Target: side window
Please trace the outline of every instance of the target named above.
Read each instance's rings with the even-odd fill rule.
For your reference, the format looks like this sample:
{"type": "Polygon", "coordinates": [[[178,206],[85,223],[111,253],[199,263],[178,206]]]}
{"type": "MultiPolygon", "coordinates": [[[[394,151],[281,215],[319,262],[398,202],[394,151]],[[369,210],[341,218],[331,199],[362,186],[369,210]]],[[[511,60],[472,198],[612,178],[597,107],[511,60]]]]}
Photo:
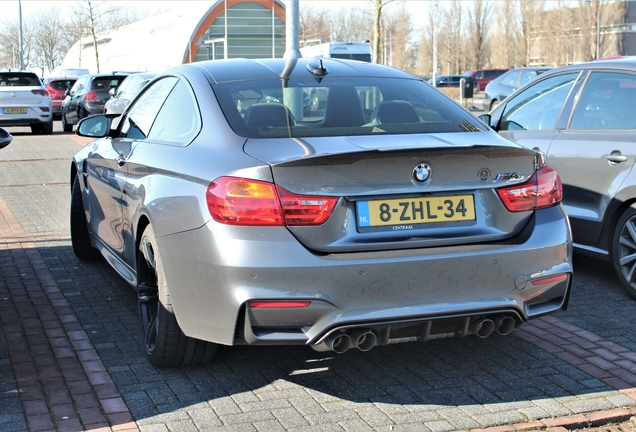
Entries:
{"type": "Polygon", "coordinates": [[[70,92],[72,96],[73,95],[74,95],[81,92],[84,89],[86,81],[86,78],[81,78],[76,81],[70,92]]]}
{"type": "Polygon", "coordinates": [[[186,145],[190,143],[198,133],[200,129],[200,116],[197,104],[187,84],[180,80],[174,88],[166,100],[158,115],[156,120],[150,131],[149,139],[160,141],[186,145]]]}
{"type": "Polygon", "coordinates": [[[569,73],[551,77],[538,82],[522,91],[507,102],[500,123],[499,130],[544,130],[553,129],[562,106],[568,95],[579,73],[569,73]]]}
{"type": "Polygon", "coordinates": [[[129,110],[125,119],[123,119],[120,131],[120,137],[125,137],[133,139],[146,139],[157,115],[166,98],[174,87],[178,80],[172,76],[158,81],[143,94],[129,110]]]}
{"type": "Polygon", "coordinates": [[[500,84],[507,86],[514,87],[516,87],[520,71],[513,71],[505,77],[500,81],[500,84]]]}
{"type": "Polygon", "coordinates": [[[479,79],[484,78],[484,73],[485,72],[481,71],[477,73],[472,77],[475,79],[479,79]]]}
{"type": "Polygon", "coordinates": [[[624,130],[636,128],[636,112],[633,107],[636,96],[636,75],[612,72],[592,72],[583,89],[568,128],[574,130],[624,130]]]}
{"type": "Polygon", "coordinates": [[[528,70],[524,70],[521,75],[521,79],[519,83],[520,87],[531,80],[537,76],[537,72],[536,71],[528,70]]]}

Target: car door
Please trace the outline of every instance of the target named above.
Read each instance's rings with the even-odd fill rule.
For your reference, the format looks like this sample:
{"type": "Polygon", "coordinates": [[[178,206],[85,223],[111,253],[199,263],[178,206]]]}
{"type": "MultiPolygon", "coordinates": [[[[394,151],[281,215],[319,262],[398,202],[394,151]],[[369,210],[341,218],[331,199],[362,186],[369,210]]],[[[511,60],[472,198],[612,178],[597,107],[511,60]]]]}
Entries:
{"type": "Polygon", "coordinates": [[[501,101],[511,94],[518,86],[519,79],[521,72],[520,70],[513,70],[499,81],[499,86],[496,87],[497,94],[495,95],[498,100],[501,101]]]}
{"type": "Polygon", "coordinates": [[[628,72],[599,70],[590,72],[585,82],[567,127],[555,136],[546,154],[548,163],[556,169],[562,180],[564,189],[563,202],[572,223],[573,234],[576,244],[593,245],[598,241],[606,211],[621,185],[633,167],[636,159],[636,144],[634,140],[634,130],[636,126],[636,111],[633,104],[636,99],[636,74],[628,72]]]}
{"type": "Polygon", "coordinates": [[[96,234],[101,240],[118,259],[124,259],[126,241],[125,237],[129,235],[130,227],[124,223],[122,215],[122,208],[128,172],[127,161],[137,143],[146,139],[157,114],[167,95],[174,85],[174,80],[160,80],[161,84],[148,89],[120,122],[118,126],[117,137],[110,139],[108,143],[101,143],[99,153],[88,155],[86,166],[89,203],[91,210],[91,214],[99,215],[89,221],[91,231],[96,234]]]}
{"type": "Polygon", "coordinates": [[[71,124],[75,124],[79,121],[77,113],[77,108],[80,100],[85,91],[88,81],[88,77],[80,77],[73,86],[70,90],[68,95],[64,103],[64,114],[67,122],[71,124]]]}
{"type": "Polygon", "coordinates": [[[551,142],[558,132],[557,121],[563,108],[567,101],[572,99],[573,95],[572,89],[579,76],[579,71],[574,71],[552,76],[536,82],[522,90],[505,102],[503,106],[493,114],[491,125],[504,137],[509,140],[528,148],[547,154],[551,142]]]}

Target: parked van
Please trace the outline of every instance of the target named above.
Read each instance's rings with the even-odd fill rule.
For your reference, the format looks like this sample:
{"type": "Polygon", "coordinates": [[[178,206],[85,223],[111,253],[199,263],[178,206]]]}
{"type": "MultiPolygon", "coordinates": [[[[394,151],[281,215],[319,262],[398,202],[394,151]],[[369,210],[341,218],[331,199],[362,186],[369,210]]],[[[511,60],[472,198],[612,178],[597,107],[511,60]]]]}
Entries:
{"type": "Polygon", "coordinates": [[[76,77],[74,78],[81,77],[79,76],[90,74],[89,69],[83,68],[64,68],[66,69],[61,69],[58,71],[53,71],[50,76],[63,77],[76,77]]]}
{"type": "Polygon", "coordinates": [[[314,57],[323,58],[335,58],[356,60],[366,62],[371,62],[372,56],[371,44],[367,41],[353,42],[336,41],[334,42],[330,42],[307,46],[300,49],[302,56],[306,58],[314,57]]]}

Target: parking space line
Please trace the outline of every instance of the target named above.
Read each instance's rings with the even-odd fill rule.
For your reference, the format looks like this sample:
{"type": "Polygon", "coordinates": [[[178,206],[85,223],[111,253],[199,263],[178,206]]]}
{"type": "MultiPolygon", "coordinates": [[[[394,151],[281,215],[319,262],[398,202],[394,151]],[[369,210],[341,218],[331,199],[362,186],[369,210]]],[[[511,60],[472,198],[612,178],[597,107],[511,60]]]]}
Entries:
{"type": "Polygon", "coordinates": [[[4,256],[1,261],[4,284],[0,284],[0,317],[9,355],[29,430],[99,430],[135,431],[139,430],[116,387],[70,305],[61,291],[36,245],[34,238],[25,232],[4,201],[0,197],[0,232],[5,240],[0,243],[0,251],[4,256]]]}

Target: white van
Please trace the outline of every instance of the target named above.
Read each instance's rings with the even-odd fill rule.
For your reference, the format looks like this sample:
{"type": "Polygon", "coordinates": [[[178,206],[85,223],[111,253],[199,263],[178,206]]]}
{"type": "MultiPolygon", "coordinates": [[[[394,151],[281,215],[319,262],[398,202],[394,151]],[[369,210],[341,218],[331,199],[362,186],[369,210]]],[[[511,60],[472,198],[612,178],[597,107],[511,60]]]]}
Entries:
{"type": "Polygon", "coordinates": [[[90,73],[88,69],[82,68],[67,68],[65,69],[61,69],[54,74],[55,76],[64,77],[79,77],[90,73]]]}
{"type": "Polygon", "coordinates": [[[300,49],[302,56],[306,58],[314,57],[323,58],[335,58],[356,60],[366,62],[371,62],[372,58],[372,54],[371,45],[368,41],[352,42],[336,41],[307,46],[300,49]]]}

